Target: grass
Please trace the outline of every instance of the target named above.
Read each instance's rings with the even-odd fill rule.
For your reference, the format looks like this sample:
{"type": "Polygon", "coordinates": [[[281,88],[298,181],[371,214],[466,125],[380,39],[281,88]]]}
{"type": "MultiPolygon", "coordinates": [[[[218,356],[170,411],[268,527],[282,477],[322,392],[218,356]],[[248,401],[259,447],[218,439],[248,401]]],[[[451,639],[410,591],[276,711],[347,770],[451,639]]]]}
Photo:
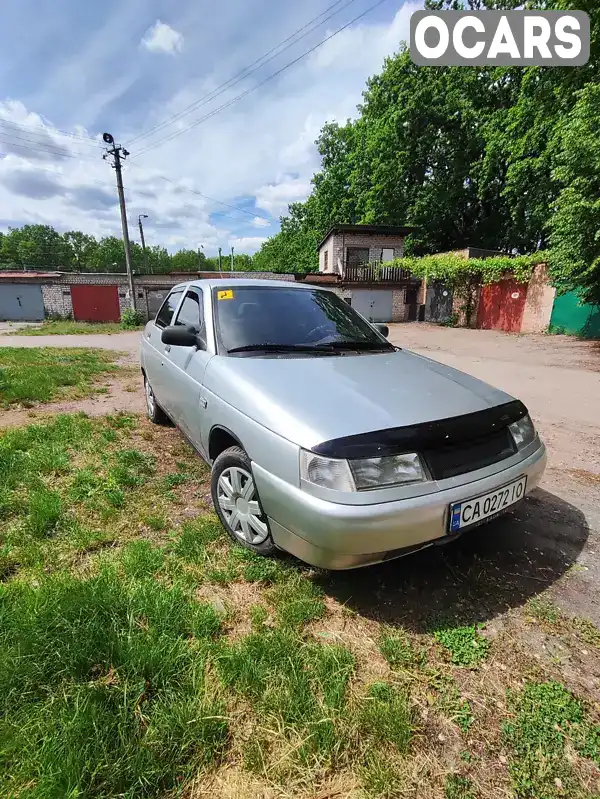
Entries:
{"type": "Polygon", "coordinates": [[[514,718],[504,725],[504,739],[513,752],[510,770],[514,790],[519,797],[527,798],[575,795],[579,789],[568,751],[571,748],[600,765],[600,726],[591,721],[582,702],[576,698],[559,683],[551,681],[540,683],[530,682],[525,685],[522,691],[512,696],[514,718]]]}
{"type": "MultiPolygon", "coordinates": [[[[495,796],[592,798],[600,731],[594,704],[549,676],[539,662],[511,638],[485,639],[477,626],[431,620],[419,631],[386,624],[343,606],[322,588],[322,575],[287,558],[267,560],[231,543],[206,504],[209,472],[173,428],[159,428],[126,413],[92,420],[79,413],[4,432],[0,441],[0,797],[101,799],[193,796],[349,797],[443,796],[447,799],[491,799],[495,796]],[[495,663],[511,658],[510,667],[500,670],[495,663]]],[[[547,604],[532,602],[524,610],[523,623],[561,626],[563,617],[547,604]]],[[[568,628],[576,647],[594,636],[588,623],[568,628]]]]}
{"type": "MultiPolygon", "coordinates": [[[[79,322],[72,320],[47,320],[37,327],[27,327],[16,331],[11,335],[32,336],[59,335],[111,334],[123,333],[123,328],[120,322],[79,322]]],[[[140,327],[134,329],[141,329],[140,327]]]]}
{"type": "Polygon", "coordinates": [[[469,626],[444,626],[434,632],[434,637],[449,653],[454,664],[467,667],[475,666],[486,659],[490,645],[489,641],[479,634],[478,629],[474,624],[469,626]]]}
{"type": "Polygon", "coordinates": [[[115,360],[119,357],[116,352],[75,348],[71,349],[43,348],[0,348],[0,407],[6,408],[12,405],[30,407],[37,403],[42,403],[60,399],[73,399],[87,396],[97,390],[96,382],[99,377],[116,370],[115,360]]]}

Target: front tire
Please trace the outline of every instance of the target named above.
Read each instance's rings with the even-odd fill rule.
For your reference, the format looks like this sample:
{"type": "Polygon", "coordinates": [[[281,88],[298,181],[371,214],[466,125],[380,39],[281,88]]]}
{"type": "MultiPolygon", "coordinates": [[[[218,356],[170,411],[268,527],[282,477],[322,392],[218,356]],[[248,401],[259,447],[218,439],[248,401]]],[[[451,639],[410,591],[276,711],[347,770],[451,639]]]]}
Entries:
{"type": "Polygon", "coordinates": [[[211,477],[211,491],[214,507],[221,522],[232,539],[237,543],[261,555],[269,556],[275,553],[276,548],[271,536],[267,518],[262,508],[252,473],[251,462],[244,450],[235,445],[222,452],[213,463],[211,477]]]}

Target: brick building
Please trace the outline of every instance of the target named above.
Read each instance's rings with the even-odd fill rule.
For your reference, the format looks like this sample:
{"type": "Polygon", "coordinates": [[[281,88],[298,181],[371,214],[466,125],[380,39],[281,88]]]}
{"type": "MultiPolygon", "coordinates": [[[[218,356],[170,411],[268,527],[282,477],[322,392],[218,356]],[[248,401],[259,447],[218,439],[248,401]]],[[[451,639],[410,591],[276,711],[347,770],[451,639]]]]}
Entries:
{"type": "Polygon", "coordinates": [[[415,228],[403,226],[365,225],[344,225],[334,225],[318,245],[319,259],[319,274],[330,275],[337,283],[336,291],[365,317],[377,322],[392,322],[408,321],[417,317],[417,289],[419,282],[412,279],[409,272],[386,264],[404,256],[404,240],[415,228]]]}

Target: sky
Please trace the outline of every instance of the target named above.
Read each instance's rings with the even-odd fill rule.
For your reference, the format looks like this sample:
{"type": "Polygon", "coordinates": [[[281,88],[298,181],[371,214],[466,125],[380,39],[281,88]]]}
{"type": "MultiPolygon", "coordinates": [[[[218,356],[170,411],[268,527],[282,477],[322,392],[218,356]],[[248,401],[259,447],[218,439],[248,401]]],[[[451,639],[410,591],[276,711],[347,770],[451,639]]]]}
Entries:
{"type": "Polygon", "coordinates": [[[410,15],[421,4],[386,0],[360,18],[377,0],[306,0],[302,3],[230,0],[106,0],[101,3],[83,3],[79,0],[5,0],[0,31],[0,231],[28,223],[50,224],[60,231],[79,230],[98,236],[121,235],[114,171],[103,157],[102,133],[108,131],[131,152],[123,170],[131,238],[138,240],[137,215],[148,214],[144,222],[147,244],[164,246],[170,251],[203,247],[206,255],[214,255],[220,247],[250,254],[279,229],[279,216],[286,213],[289,203],[306,199],[320,159],[314,142],[325,122],[354,118],[368,77],[380,71],[385,57],[394,53],[408,36],[410,15]],[[316,49],[287,68],[281,69],[311,48],[316,49]]]}

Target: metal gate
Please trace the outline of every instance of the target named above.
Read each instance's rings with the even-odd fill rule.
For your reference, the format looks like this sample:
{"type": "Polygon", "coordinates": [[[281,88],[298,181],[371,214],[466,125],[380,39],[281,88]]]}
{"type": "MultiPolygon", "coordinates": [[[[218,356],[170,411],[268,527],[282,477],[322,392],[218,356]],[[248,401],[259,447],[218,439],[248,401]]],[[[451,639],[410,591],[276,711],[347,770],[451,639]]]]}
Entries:
{"type": "Polygon", "coordinates": [[[170,291],[170,287],[164,288],[146,289],[146,302],[148,319],[154,319],[159,310],[170,291]]]}
{"type": "Polygon", "coordinates": [[[78,321],[103,322],[118,322],[120,318],[118,287],[114,285],[93,285],[80,284],[71,286],[71,293],[74,319],[78,321]]]}
{"type": "Polygon", "coordinates": [[[513,280],[508,279],[492,284],[484,285],[481,290],[477,319],[477,328],[502,330],[508,332],[520,332],[527,293],[527,284],[523,284],[513,280]]]}
{"type": "Polygon", "coordinates": [[[452,308],[453,298],[451,290],[440,283],[435,283],[427,287],[426,300],[425,321],[438,322],[443,322],[449,319],[452,313],[452,308]]]}
{"type": "Polygon", "coordinates": [[[392,290],[352,290],[352,307],[367,319],[372,322],[390,322],[392,319],[392,290]]]}
{"type": "Polygon", "coordinates": [[[0,321],[36,321],[43,320],[45,316],[42,289],[40,285],[9,283],[3,281],[0,287],[0,321]]]}

